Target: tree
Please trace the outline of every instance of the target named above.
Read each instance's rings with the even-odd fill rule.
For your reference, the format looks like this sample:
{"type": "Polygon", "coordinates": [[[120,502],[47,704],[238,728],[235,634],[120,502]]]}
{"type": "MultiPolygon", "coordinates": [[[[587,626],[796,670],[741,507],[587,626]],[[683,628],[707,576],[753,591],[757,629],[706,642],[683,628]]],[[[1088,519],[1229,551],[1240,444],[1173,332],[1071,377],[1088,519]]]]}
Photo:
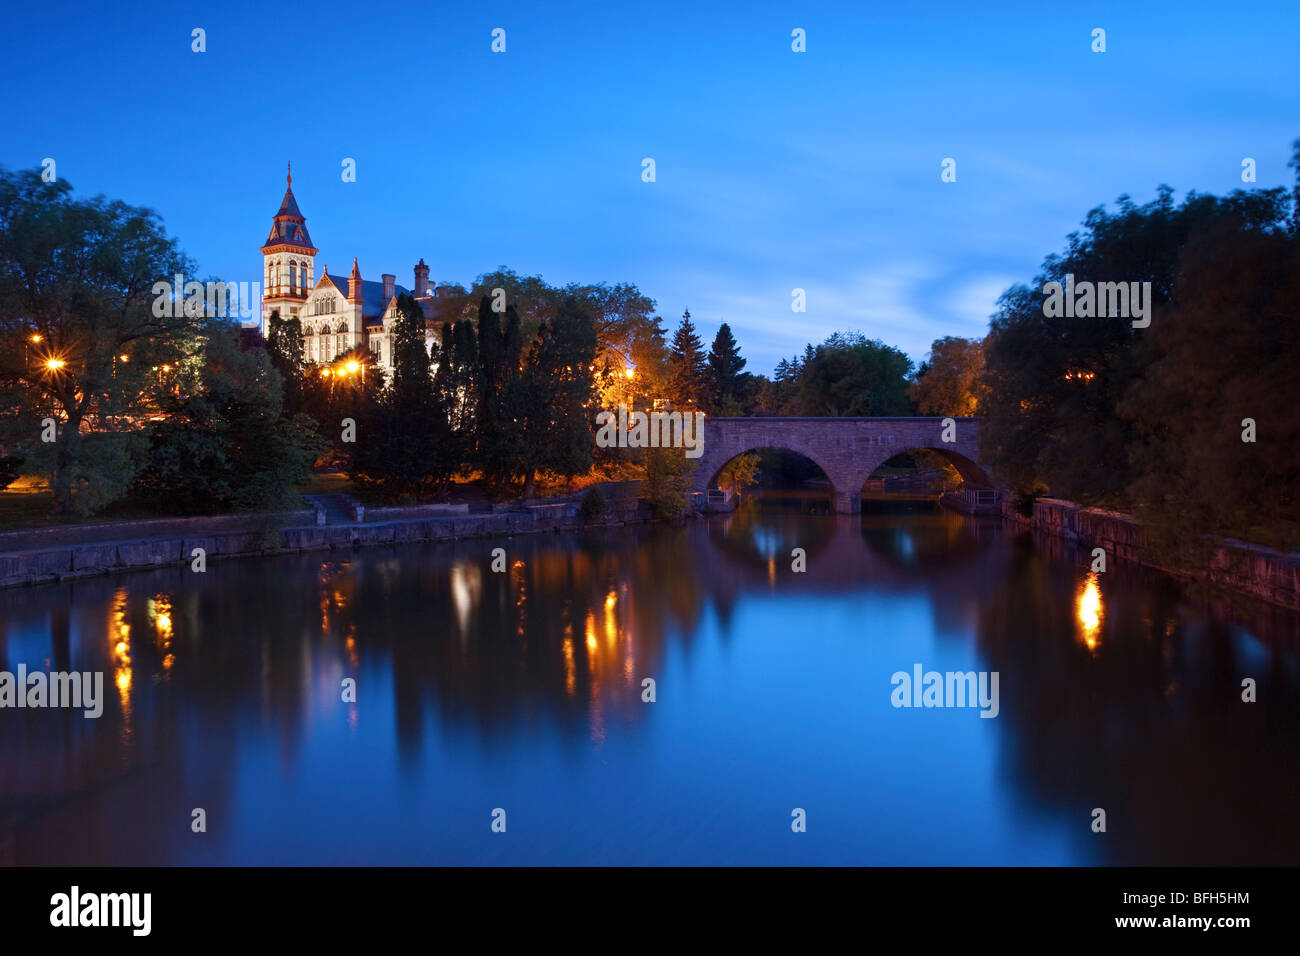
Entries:
{"type": "Polygon", "coordinates": [[[170,282],[176,274],[191,275],[194,269],[152,211],[105,199],[73,200],[67,181],[43,182],[39,171],[0,172],[0,390],[4,390],[8,440],[27,450],[25,457],[44,466],[49,476],[56,512],[85,512],[102,506],[110,489],[125,490],[138,466],[132,433],[163,389],[157,368],[169,363],[195,331],[197,318],[155,293],[155,282],[170,282]],[[41,442],[41,418],[58,421],[56,442],[41,442]]]}
{"type": "Polygon", "coordinates": [[[451,438],[446,406],[435,388],[429,352],[426,345],[426,319],[418,301],[403,293],[396,301],[398,316],[393,325],[393,362],[391,383],[363,413],[354,447],[351,472],[358,481],[380,495],[393,498],[419,498],[444,493],[458,464],[451,438]]]}
{"type": "Polygon", "coordinates": [[[707,361],[707,380],[712,413],[719,415],[739,415],[742,395],[740,375],[746,363],[728,324],[724,322],[720,327],[711,346],[707,361]]]}
{"type": "Polygon", "coordinates": [[[982,346],[980,340],[950,337],[934,340],[928,360],[923,365],[910,391],[911,399],[915,401],[921,414],[959,417],[974,416],[978,410],[979,379],[983,366],[982,346]]]}
{"type": "Polygon", "coordinates": [[[476,432],[476,463],[491,494],[503,494],[512,489],[515,476],[521,473],[520,443],[521,419],[524,412],[525,396],[520,380],[522,351],[519,314],[512,303],[506,307],[504,328],[486,295],[480,301],[478,331],[479,375],[476,432]]]}
{"type": "Polygon", "coordinates": [[[527,360],[522,386],[527,396],[523,403],[519,447],[520,470],[523,480],[523,497],[531,497],[538,470],[545,470],[568,479],[589,470],[593,462],[594,437],[592,408],[595,395],[592,367],[596,350],[596,336],[590,315],[577,297],[568,297],[560,303],[555,320],[541,326],[527,360]]]}
{"type": "Polygon", "coordinates": [[[688,497],[697,461],[686,457],[681,449],[671,448],[647,448],[645,452],[645,476],[640,489],[640,498],[647,502],[653,514],[658,518],[671,519],[680,518],[689,512],[688,497]]]}
{"type": "Polygon", "coordinates": [[[1143,346],[1174,301],[1185,249],[1194,237],[1224,227],[1240,238],[1285,232],[1289,202],[1284,189],[1237,191],[1224,198],[1192,193],[1175,206],[1170,187],[1161,186],[1154,200],[1140,207],[1122,195],[1114,212],[1100,206],[1087,214],[1083,232],[1071,234],[1064,254],[1049,256],[1032,287],[1016,285],[1001,296],[986,339],[980,435],[981,457],[1021,496],[1050,493],[1084,503],[1124,509],[1134,505],[1133,490],[1140,471],[1130,453],[1142,440],[1133,414],[1124,411],[1123,397],[1130,383],[1142,377],[1151,355],[1143,346]],[[1129,316],[1071,317],[1045,314],[1043,286],[1049,281],[1063,283],[1068,273],[1083,281],[1150,282],[1151,327],[1134,329],[1129,316]]]}
{"type": "Polygon", "coordinates": [[[1300,237],[1279,231],[1242,233],[1226,223],[1193,238],[1184,249],[1172,303],[1151,326],[1141,348],[1142,374],[1127,385],[1120,411],[1134,423],[1138,437],[1129,450],[1134,481],[1128,490],[1134,509],[1161,530],[1161,545],[1186,565],[1202,557],[1195,546],[1206,532],[1243,538],[1287,550],[1300,548],[1300,419],[1300,340],[1294,332],[1295,317],[1300,316],[1300,237]]]}
{"type": "Polygon", "coordinates": [[[281,375],[284,385],[284,406],[286,414],[292,415],[302,409],[303,380],[306,368],[305,347],[301,324],[296,315],[284,320],[277,309],[272,311],[268,321],[268,332],[266,349],[273,366],[281,375]]]}
{"type": "Polygon", "coordinates": [[[753,453],[746,453],[737,456],[725,464],[718,474],[717,484],[720,489],[739,492],[755,483],[759,472],[761,458],[759,454],[753,453]]]}
{"type": "Polygon", "coordinates": [[[671,370],[667,385],[667,397],[679,409],[701,409],[708,403],[708,367],[701,342],[692,321],[690,311],[686,310],[673,336],[669,351],[669,365],[671,370]]]}
{"type": "Polygon", "coordinates": [[[152,429],[146,460],[134,486],[134,495],[160,510],[192,514],[225,511],[272,511],[288,509],[297,503],[296,485],[309,475],[312,462],[323,449],[312,420],[304,415],[282,418],[281,381],[263,349],[239,350],[236,326],[214,319],[203,334],[204,361],[182,394],[164,401],[167,418],[152,429]]]}
{"type": "Polygon", "coordinates": [[[462,469],[475,458],[475,428],[479,377],[477,336],[472,322],[462,320],[455,323],[443,323],[438,350],[438,361],[434,381],[435,392],[446,411],[449,428],[450,455],[458,470],[462,469]]]}
{"type": "Polygon", "coordinates": [[[905,353],[878,340],[869,340],[859,333],[835,333],[820,345],[808,350],[801,364],[798,389],[799,414],[813,416],[900,416],[910,414],[911,405],[908,395],[908,379],[912,371],[912,363],[905,353]]]}

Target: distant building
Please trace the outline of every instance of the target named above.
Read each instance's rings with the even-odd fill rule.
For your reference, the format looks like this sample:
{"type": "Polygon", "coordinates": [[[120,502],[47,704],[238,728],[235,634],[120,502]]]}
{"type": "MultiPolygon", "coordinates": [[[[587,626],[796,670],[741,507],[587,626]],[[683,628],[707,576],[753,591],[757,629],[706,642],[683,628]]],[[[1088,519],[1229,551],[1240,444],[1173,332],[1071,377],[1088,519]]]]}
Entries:
{"type": "Polygon", "coordinates": [[[396,299],[399,294],[414,294],[426,317],[426,346],[431,348],[438,336],[442,320],[438,304],[450,289],[436,289],[429,281],[429,269],[422,258],[413,268],[414,290],[396,284],[396,275],[383,273],[380,282],[363,280],[355,257],[348,278],[329,273],[324,266],[318,279],[314,262],[317,254],[292,191],[292,176],[288,173],[286,191],[261,252],[264,259],[262,314],[262,327],[265,331],[271,313],[278,309],[282,318],[298,317],[302,327],[307,361],[324,364],[358,345],[370,348],[381,366],[393,367],[391,330],[396,317],[396,299]]]}

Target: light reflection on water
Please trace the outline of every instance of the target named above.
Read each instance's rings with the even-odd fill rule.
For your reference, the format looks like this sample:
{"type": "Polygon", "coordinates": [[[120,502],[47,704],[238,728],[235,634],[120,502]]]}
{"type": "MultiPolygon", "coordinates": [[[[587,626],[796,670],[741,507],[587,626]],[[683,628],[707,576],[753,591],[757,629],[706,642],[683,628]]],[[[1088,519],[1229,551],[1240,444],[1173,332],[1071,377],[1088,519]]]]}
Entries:
{"type": "Polygon", "coordinates": [[[0,660],[6,668],[105,670],[108,699],[98,722],[56,711],[0,709],[0,863],[810,863],[965,864],[1298,862],[1300,833],[1289,805],[1300,778],[1294,746],[1300,727],[1296,616],[1251,605],[1234,612],[1131,569],[1089,574],[1086,557],[1054,543],[1017,540],[997,523],[925,511],[820,517],[761,513],[751,509],[693,523],[220,563],[199,576],[172,569],[0,593],[0,660]],[[973,710],[892,709],[890,675],[916,663],[937,671],[999,671],[1001,714],[985,721],[973,710]],[[1100,838],[1088,826],[1092,807],[1107,807],[1111,832],[1100,838]],[[498,805],[509,811],[509,835],[491,835],[489,813],[498,805]],[[790,808],[808,809],[808,832],[790,834],[790,808]],[[189,832],[190,810],[207,810],[209,833],[189,832]],[[1258,680],[1259,702],[1240,702],[1242,678],[1258,680]],[[507,573],[492,573],[492,548],[507,548],[507,573]],[[807,571],[792,570],[791,549],[805,549],[807,571]],[[340,694],[344,678],[356,680],[355,703],[340,694]],[[642,702],[645,679],[655,680],[655,702],[642,702]]]}

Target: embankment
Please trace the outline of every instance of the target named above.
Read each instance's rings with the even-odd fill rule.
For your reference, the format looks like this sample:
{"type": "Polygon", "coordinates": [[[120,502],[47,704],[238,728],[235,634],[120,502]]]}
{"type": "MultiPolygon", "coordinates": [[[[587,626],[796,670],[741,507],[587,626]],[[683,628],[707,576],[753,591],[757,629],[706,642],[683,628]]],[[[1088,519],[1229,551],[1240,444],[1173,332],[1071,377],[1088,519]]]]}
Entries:
{"type": "Polygon", "coordinates": [[[483,514],[428,514],[419,509],[383,509],[382,520],[368,520],[358,524],[317,525],[314,510],[274,515],[233,515],[64,527],[0,534],[0,588],[38,584],[146,568],[193,563],[196,549],[201,549],[205,560],[334,549],[347,549],[398,543],[549,532],[650,520],[647,508],[635,498],[622,497],[609,502],[606,514],[595,522],[583,520],[577,501],[558,501],[524,506],[514,510],[483,514]]]}
{"type": "Polygon", "coordinates": [[[1149,531],[1143,523],[1127,514],[1081,506],[1064,500],[1044,498],[1034,501],[1032,516],[1025,516],[1006,509],[1003,516],[1021,526],[1077,544],[1085,548],[1103,548],[1109,560],[1117,559],[1160,570],[1178,577],[1196,580],[1255,597],[1289,609],[1300,610],[1300,555],[1289,554],[1231,539],[1205,538],[1206,567],[1195,570],[1173,567],[1157,557],[1149,543],[1149,531]]]}

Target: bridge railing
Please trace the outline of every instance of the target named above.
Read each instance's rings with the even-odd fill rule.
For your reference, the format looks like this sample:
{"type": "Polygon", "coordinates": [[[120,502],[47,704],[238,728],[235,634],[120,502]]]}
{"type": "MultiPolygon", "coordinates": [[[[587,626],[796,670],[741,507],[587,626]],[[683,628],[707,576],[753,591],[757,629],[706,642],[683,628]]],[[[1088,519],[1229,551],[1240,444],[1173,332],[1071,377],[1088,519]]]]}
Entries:
{"type": "Polygon", "coordinates": [[[973,507],[990,508],[1000,505],[1002,498],[1002,492],[996,489],[977,488],[964,485],[951,493],[958,496],[966,503],[973,507]]]}

